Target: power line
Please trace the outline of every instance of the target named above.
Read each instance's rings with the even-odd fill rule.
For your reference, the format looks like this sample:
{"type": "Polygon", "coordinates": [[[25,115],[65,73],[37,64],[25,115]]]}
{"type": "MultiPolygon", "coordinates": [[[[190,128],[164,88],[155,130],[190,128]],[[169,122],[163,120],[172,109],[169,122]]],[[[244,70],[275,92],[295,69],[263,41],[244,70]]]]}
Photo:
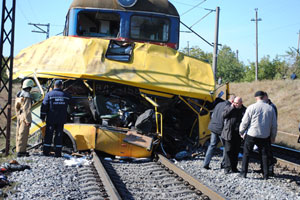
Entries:
{"type": "Polygon", "coordinates": [[[191,28],[195,25],[199,23],[199,22],[205,18],[210,14],[216,10],[210,10],[210,12],[209,12],[197,21],[192,25],[189,27],[191,28]]]}
{"type": "Polygon", "coordinates": [[[16,6],[19,11],[20,9],[20,11],[22,15],[29,24],[29,21],[25,14],[21,8],[22,7],[16,6]]]}
{"type": "Polygon", "coordinates": [[[205,42],[212,47],[213,47],[213,45],[201,36],[189,27],[181,21],[179,22],[182,24],[193,33],[199,37],[205,42]]]}
{"type": "Polygon", "coordinates": [[[183,3],[178,1],[172,0],[173,1],[179,4],[180,4],[193,7],[194,5],[183,3]]]}
{"type": "Polygon", "coordinates": [[[29,6],[32,12],[32,13],[36,19],[37,20],[38,20],[37,16],[30,2],[30,0],[27,0],[29,6]]]}
{"type": "Polygon", "coordinates": [[[185,15],[187,13],[196,8],[205,2],[207,0],[203,0],[203,1],[196,5],[191,8],[185,12],[180,15],[181,16],[185,15]]]}

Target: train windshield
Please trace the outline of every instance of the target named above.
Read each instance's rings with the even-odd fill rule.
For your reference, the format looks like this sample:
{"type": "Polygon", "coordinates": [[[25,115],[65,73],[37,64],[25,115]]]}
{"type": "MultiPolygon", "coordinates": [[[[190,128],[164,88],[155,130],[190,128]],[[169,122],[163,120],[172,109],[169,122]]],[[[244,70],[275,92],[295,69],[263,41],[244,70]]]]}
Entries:
{"type": "Polygon", "coordinates": [[[134,15],[136,16],[132,16],[131,20],[130,31],[130,36],[132,39],[161,42],[166,42],[169,40],[169,36],[170,22],[169,20],[165,18],[153,17],[144,16],[140,16],[134,15]]]}
{"type": "Polygon", "coordinates": [[[119,32],[120,26],[120,17],[118,14],[114,13],[101,12],[97,11],[93,12],[89,11],[88,12],[82,11],[78,13],[78,18],[77,33],[79,36],[94,37],[102,37],[113,38],[117,38],[119,32]]]}

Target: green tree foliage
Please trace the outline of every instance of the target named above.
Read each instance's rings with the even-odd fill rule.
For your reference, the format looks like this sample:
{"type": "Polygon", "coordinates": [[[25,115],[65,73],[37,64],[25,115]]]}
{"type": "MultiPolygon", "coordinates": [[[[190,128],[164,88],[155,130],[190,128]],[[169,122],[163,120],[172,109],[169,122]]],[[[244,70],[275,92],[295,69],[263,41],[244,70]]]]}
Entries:
{"type": "Polygon", "coordinates": [[[288,75],[289,68],[287,63],[284,59],[283,62],[277,55],[273,61],[272,60],[274,67],[275,65],[276,71],[275,79],[285,79],[288,75]]]}
{"type": "Polygon", "coordinates": [[[222,77],[222,80],[226,82],[228,81],[231,82],[237,82],[241,81],[244,77],[245,73],[245,71],[243,63],[239,62],[235,53],[231,49],[231,48],[225,45],[226,46],[223,46],[219,52],[218,59],[217,73],[216,77],[222,77]]]}
{"type": "MultiPolygon", "coordinates": [[[[234,82],[242,80],[244,75],[244,71],[243,64],[238,61],[234,52],[227,46],[223,46],[219,52],[218,59],[218,66],[217,73],[216,77],[222,77],[222,80],[226,82],[228,81],[230,82],[234,82]]],[[[211,64],[212,64],[212,60],[213,54],[211,53],[207,53],[202,50],[197,46],[196,46],[189,49],[185,48],[180,51],[182,52],[189,55],[189,56],[197,58],[206,61],[211,64]]]]}
{"type": "MultiPolygon", "coordinates": [[[[237,59],[235,52],[233,52],[229,46],[224,45],[220,50],[218,54],[218,61],[217,72],[216,77],[222,77],[223,82],[240,82],[242,81],[251,82],[255,80],[255,63],[250,61],[249,65],[245,65],[237,59]]],[[[272,61],[269,56],[264,56],[258,64],[258,80],[265,80],[282,79],[289,76],[294,71],[299,78],[300,76],[300,56],[297,57],[296,51],[290,49],[287,54],[284,60],[280,59],[278,55],[272,61]]],[[[197,46],[196,46],[189,49],[185,48],[180,51],[184,53],[196,58],[206,61],[212,64],[212,53],[207,53],[202,50],[197,46]]]]}
{"type": "Polygon", "coordinates": [[[181,52],[192,57],[196,58],[209,63],[211,64],[212,62],[212,53],[207,53],[205,52],[197,46],[194,46],[188,49],[189,48],[186,48],[182,49],[181,52]]]}
{"type": "Polygon", "coordinates": [[[259,64],[258,75],[258,79],[261,80],[271,80],[275,78],[276,72],[276,66],[274,62],[270,60],[270,56],[265,56],[260,60],[259,64]]]}
{"type": "Polygon", "coordinates": [[[295,49],[290,48],[287,52],[286,50],[286,57],[290,67],[288,73],[291,74],[293,72],[295,72],[298,78],[299,76],[300,78],[300,57],[297,53],[297,50],[295,49]]]}

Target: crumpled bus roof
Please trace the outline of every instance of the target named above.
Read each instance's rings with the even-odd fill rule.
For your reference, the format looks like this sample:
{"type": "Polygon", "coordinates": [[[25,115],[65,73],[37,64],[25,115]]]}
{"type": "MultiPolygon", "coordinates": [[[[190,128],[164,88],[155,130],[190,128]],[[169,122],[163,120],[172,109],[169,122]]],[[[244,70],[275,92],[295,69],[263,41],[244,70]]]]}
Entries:
{"type": "Polygon", "coordinates": [[[214,91],[215,83],[212,70],[209,64],[194,58],[189,57],[173,49],[166,47],[145,43],[135,43],[131,61],[127,62],[120,62],[107,59],[105,56],[110,40],[95,38],[84,38],[60,36],[55,36],[32,46],[22,50],[14,59],[14,78],[29,76],[35,73],[37,77],[48,78],[53,78],[57,77],[64,78],[77,78],[99,80],[107,81],[129,85],[145,89],[202,99],[212,101],[211,92],[214,91]]]}

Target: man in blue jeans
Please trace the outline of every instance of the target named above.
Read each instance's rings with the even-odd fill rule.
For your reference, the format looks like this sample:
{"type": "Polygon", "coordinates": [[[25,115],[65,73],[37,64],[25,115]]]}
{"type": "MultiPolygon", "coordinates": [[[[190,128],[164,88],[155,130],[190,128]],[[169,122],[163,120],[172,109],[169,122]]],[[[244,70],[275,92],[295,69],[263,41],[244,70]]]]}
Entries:
{"type": "MultiPolygon", "coordinates": [[[[223,129],[223,125],[224,121],[222,113],[226,105],[231,105],[235,97],[234,95],[231,95],[229,99],[230,100],[223,101],[225,102],[218,103],[214,109],[211,120],[208,126],[208,129],[211,131],[211,135],[209,147],[208,147],[204,161],[203,168],[208,169],[210,169],[209,164],[216,148],[219,142],[221,141],[223,145],[223,143],[221,138],[221,134],[223,129]]],[[[224,150],[223,153],[223,159],[221,164],[221,168],[225,167],[224,166],[224,150]]]]}

